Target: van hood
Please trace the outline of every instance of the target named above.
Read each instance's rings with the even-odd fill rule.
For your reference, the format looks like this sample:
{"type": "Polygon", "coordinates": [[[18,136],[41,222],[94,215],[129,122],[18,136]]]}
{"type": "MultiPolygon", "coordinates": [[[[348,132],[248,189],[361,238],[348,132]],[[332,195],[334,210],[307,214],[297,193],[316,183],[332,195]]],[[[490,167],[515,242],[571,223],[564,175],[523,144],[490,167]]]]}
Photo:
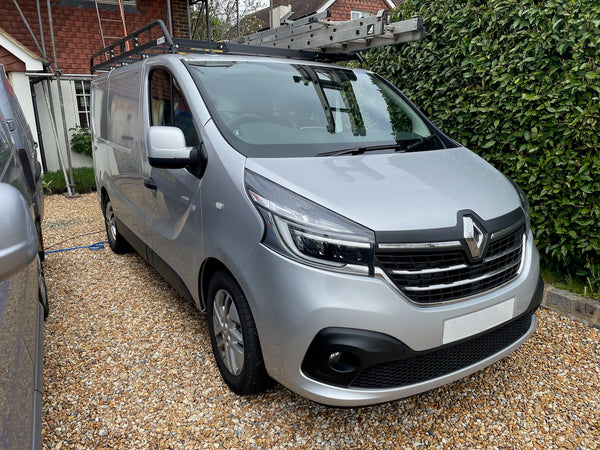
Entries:
{"type": "Polygon", "coordinates": [[[350,156],[292,158],[251,158],[245,163],[248,169],[310,200],[375,231],[408,231],[452,227],[457,224],[457,211],[470,210],[486,221],[506,214],[521,206],[518,194],[508,179],[484,160],[465,148],[460,148],[409,153],[373,154],[350,156]]]}

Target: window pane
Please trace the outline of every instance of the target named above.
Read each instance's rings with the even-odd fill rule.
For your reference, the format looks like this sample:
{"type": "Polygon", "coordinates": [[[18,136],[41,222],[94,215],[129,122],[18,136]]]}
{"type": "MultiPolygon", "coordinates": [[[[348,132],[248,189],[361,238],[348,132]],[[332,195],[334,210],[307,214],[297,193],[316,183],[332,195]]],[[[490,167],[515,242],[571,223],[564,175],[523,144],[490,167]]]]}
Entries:
{"type": "Polygon", "coordinates": [[[171,83],[170,76],[165,70],[159,69],[152,72],[151,77],[151,101],[152,105],[151,118],[151,125],[164,126],[173,126],[171,107],[171,96],[170,87],[171,83]]]}

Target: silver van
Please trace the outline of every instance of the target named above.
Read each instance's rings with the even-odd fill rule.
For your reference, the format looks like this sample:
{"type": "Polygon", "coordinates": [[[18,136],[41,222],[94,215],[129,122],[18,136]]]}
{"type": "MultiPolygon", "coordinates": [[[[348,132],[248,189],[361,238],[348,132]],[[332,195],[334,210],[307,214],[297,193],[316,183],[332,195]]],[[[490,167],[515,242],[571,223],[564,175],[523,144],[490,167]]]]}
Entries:
{"type": "Polygon", "coordinates": [[[118,253],[132,246],[186,297],[207,314],[213,353],[223,379],[236,394],[258,393],[274,380],[306,398],[329,405],[354,406],[400,399],[453,381],[486,367],[518,348],[533,333],[542,292],[537,252],[529,224],[527,200],[520,189],[481,158],[443,134],[398,89],[375,73],[307,60],[224,54],[160,54],[97,75],[92,84],[94,164],[98,195],[111,248],[118,253]]]}
{"type": "MultiPolygon", "coordinates": [[[[14,144],[16,140],[9,122],[0,108],[0,447],[10,449],[41,448],[42,380],[43,354],[43,322],[48,313],[46,286],[39,253],[37,212],[41,209],[43,197],[36,198],[35,174],[32,170],[32,165],[24,162],[23,148],[17,148],[14,144]]],[[[0,100],[14,94],[0,65],[0,100]]]]}

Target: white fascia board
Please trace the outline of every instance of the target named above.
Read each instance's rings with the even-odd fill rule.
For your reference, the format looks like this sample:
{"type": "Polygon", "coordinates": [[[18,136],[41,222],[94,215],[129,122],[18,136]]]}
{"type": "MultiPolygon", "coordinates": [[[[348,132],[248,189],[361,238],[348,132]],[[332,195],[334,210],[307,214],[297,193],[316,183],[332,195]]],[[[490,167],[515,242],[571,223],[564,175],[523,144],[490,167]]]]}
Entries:
{"type": "Polygon", "coordinates": [[[329,0],[317,10],[317,13],[319,13],[327,10],[336,0],[329,0]]]}
{"type": "Polygon", "coordinates": [[[43,69],[42,60],[27,50],[20,44],[16,41],[5,35],[0,33],[0,46],[4,48],[13,55],[24,63],[27,71],[42,71],[43,69]]]}
{"type": "MultiPolygon", "coordinates": [[[[327,10],[336,0],[329,0],[317,10],[317,13],[319,13],[327,10]]],[[[389,10],[393,10],[396,6],[392,0],[385,0],[385,3],[389,6],[389,10]]]]}

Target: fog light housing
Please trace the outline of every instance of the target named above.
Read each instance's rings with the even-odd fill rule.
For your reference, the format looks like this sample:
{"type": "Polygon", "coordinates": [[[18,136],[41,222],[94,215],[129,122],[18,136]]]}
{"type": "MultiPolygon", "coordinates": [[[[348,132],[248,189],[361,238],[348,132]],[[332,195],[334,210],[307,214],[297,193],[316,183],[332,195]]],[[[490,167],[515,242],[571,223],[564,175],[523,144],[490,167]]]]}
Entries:
{"type": "Polygon", "coordinates": [[[351,373],[357,371],[360,366],[360,361],[357,356],[347,352],[334,351],[330,354],[328,358],[328,364],[330,368],[336,372],[346,374],[351,373]]]}

